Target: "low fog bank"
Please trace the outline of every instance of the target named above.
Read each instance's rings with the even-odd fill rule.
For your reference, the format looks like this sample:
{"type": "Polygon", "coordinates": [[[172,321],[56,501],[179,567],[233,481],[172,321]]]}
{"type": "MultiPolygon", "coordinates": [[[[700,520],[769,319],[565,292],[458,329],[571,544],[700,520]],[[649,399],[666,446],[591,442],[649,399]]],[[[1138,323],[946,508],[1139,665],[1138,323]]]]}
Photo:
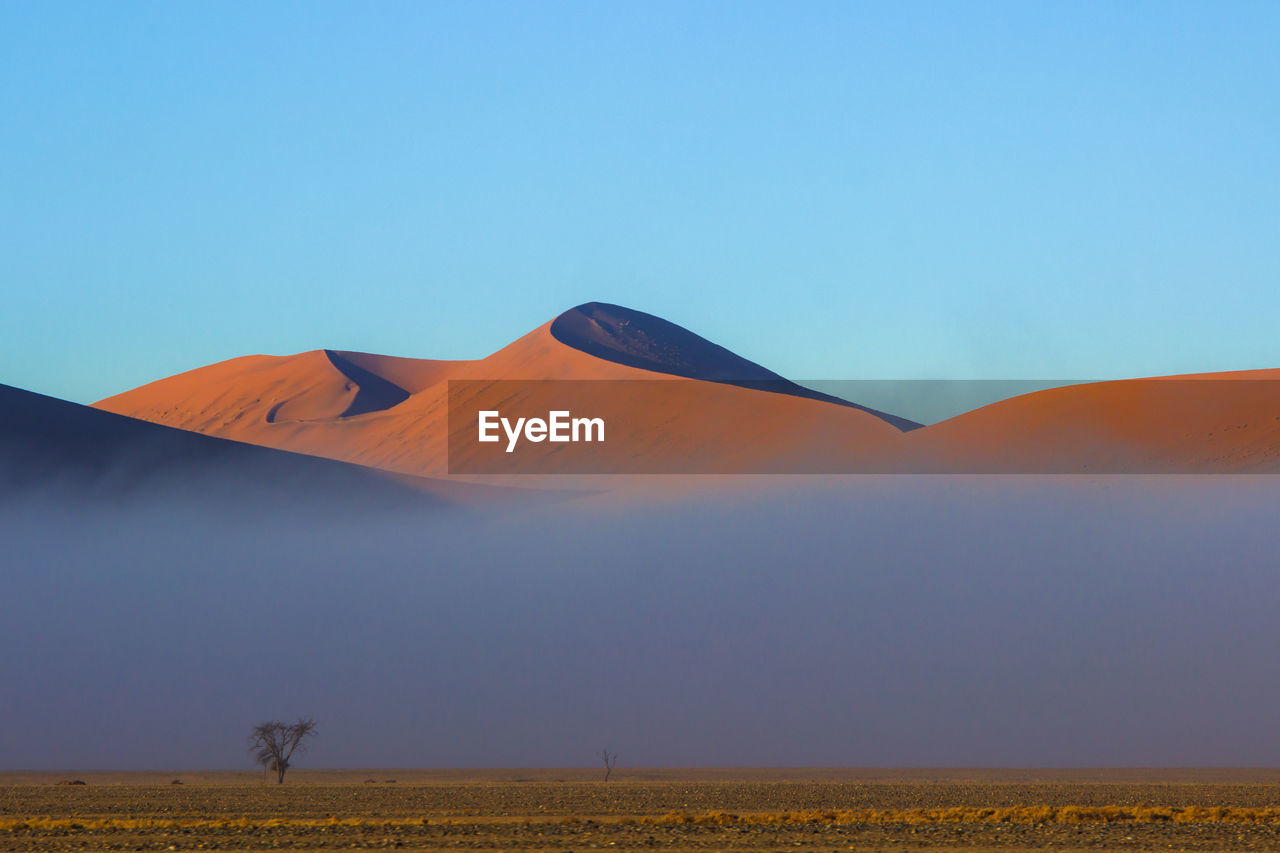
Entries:
{"type": "Polygon", "coordinates": [[[1274,523],[1280,478],[864,478],[777,481],[772,487],[646,503],[587,501],[478,517],[427,512],[318,514],[280,509],[237,517],[207,514],[189,502],[92,509],[36,500],[0,505],[0,644],[0,769],[249,767],[244,737],[256,721],[313,714],[321,725],[306,766],[582,766],[606,746],[626,765],[1269,765],[1279,763],[1280,663],[1276,652],[1280,531],[1274,523]]]}

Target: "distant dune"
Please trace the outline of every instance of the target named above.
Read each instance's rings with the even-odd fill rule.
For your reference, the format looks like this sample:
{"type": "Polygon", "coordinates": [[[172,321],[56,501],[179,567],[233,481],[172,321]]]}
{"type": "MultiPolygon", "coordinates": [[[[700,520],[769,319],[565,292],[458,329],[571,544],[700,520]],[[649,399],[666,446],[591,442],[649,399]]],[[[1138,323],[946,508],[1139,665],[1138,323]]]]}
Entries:
{"type": "Polygon", "coordinates": [[[988,473],[1265,473],[1280,471],[1280,370],[1257,370],[1090,383],[1043,390],[988,405],[907,435],[897,458],[900,470],[988,473]]]}
{"type": "Polygon", "coordinates": [[[321,458],[262,448],[151,423],[0,385],[0,501],[39,492],[58,497],[104,498],[114,501],[183,493],[224,504],[253,500],[297,506],[323,502],[339,508],[443,507],[466,501],[485,488],[466,484],[389,476],[383,472],[321,458]]]}
{"type": "Polygon", "coordinates": [[[476,446],[474,413],[489,408],[530,414],[563,404],[564,387],[546,388],[532,380],[578,380],[573,399],[611,425],[607,446],[564,451],[564,446],[543,445],[526,453],[514,473],[816,473],[820,472],[1065,473],[1270,472],[1280,467],[1280,371],[1258,371],[1083,384],[1041,391],[993,404],[928,427],[796,385],[777,374],[666,320],[621,306],[590,302],[568,311],[486,358],[472,361],[439,361],[320,349],[286,357],[246,356],[179,374],[100,401],[100,409],[221,438],[330,458],[418,477],[492,469],[510,459],[498,445],[476,446]],[[455,420],[450,424],[448,386],[453,380],[455,420]]]}

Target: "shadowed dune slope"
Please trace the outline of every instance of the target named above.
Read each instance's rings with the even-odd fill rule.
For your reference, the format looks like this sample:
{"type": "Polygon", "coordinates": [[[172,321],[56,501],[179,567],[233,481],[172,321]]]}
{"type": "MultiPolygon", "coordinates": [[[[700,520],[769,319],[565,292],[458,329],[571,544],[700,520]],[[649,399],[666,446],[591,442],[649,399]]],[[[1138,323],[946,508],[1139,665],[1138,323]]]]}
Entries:
{"type": "Polygon", "coordinates": [[[595,357],[648,371],[808,398],[857,408],[875,415],[903,431],[919,428],[920,424],[801,386],[771,371],[660,317],[610,303],[590,302],[566,311],[551,323],[550,332],[556,340],[595,357]]]}
{"type": "Polygon", "coordinates": [[[441,381],[446,380],[452,371],[467,362],[457,361],[418,359],[348,351],[326,351],[332,356],[343,360],[348,364],[363,369],[399,387],[409,394],[417,393],[441,381]]]}
{"type": "Polygon", "coordinates": [[[612,380],[618,383],[599,386],[599,414],[611,416],[619,427],[609,433],[610,451],[633,462],[629,470],[643,470],[649,459],[660,469],[668,458],[698,458],[714,469],[751,471],[789,465],[800,458],[815,465],[827,459],[844,465],[902,434],[894,419],[798,387],[662,320],[661,334],[645,332],[645,340],[675,341],[665,360],[653,360],[649,369],[602,357],[558,340],[551,327],[562,320],[575,329],[591,313],[575,308],[482,360],[436,361],[322,350],[281,357],[249,356],[215,364],[154,382],[96,403],[101,409],[234,440],[333,458],[406,474],[431,476],[448,473],[449,380],[468,382],[451,403],[469,411],[503,406],[509,380],[612,380]],[[628,404],[627,380],[660,380],[673,391],[644,411],[628,404]],[[785,394],[747,386],[752,382],[785,383],[785,394]],[[663,369],[675,363],[693,378],[663,369]],[[743,383],[723,381],[742,375],[743,383]]]}
{"type": "Polygon", "coordinates": [[[1255,370],[1088,383],[1044,390],[994,403],[909,434],[900,449],[900,470],[993,473],[1280,473],[1280,370],[1255,370]]]}
{"type": "Polygon", "coordinates": [[[304,505],[322,501],[336,507],[442,507],[450,504],[449,491],[466,485],[391,478],[382,472],[343,463],[249,445],[130,418],[0,384],[0,499],[37,492],[114,500],[181,493],[227,501],[258,499],[304,505]]]}

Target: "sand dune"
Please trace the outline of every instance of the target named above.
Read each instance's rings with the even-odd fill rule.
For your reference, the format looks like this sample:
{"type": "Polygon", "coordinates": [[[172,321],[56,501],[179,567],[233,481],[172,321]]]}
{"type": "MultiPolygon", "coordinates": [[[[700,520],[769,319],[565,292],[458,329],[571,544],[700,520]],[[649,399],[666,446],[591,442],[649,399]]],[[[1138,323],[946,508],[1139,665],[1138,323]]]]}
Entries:
{"type": "Polygon", "coordinates": [[[495,496],[494,490],[466,484],[405,477],[330,460],[254,446],[142,421],[0,384],[0,500],[41,492],[115,501],[185,493],[226,505],[247,500],[284,501],[295,507],[322,502],[340,508],[443,507],[495,496]]]}
{"type": "MultiPolygon", "coordinates": [[[[390,359],[318,350],[285,357],[255,355],[236,358],[163,379],[94,405],[98,408],[194,431],[232,437],[242,420],[261,418],[265,423],[280,424],[327,420],[389,409],[409,398],[411,392],[377,370],[390,359]],[[127,406],[124,401],[135,401],[135,406],[127,406]]],[[[424,362],[422,367],[393,365],[383,372],[407,382],[431,370],[432,362],[424,362]]]]}
{"type": "Polygon", "coordinates": [[[1280,469],[1280,371],[1256,371],[1083,384],[1032,393],[987,406],[927,427],[804,388],[681,327],[649,314],[605,303],[584,303],[484,359],[440,362],[324,349],[285,357],[255,356],[238,358],[160,380],[99,402],[100,409],[223,438],[336,459],[408,475],[618,473],[1105,473],[1266,472],[1280,469]],[[590,447],[545,444],[508,456],[500,445],[477,445],[475,412],[496,409],[531,417],[568,404],[579,413],[604,418],[611,426],[606,445],[590,447]],[[538,380],[573,381],[553,387],[538,380]]]}
{"type": "Polygon", "coordinates": [[[1010,473],[1268,473],[1280,471],[1280,370],[1256,370],[1099,382],[1055,388],[1015,397],[956,416],[906,436],[898,457],[902,470],[1010,473]]]}
{"type": "MultiPolygon", "coordinates": [[[[219,363],[152,383],[96,403],[97,408],[225,438],[338,459],[411,475],[440,475],[448,472],[449,380],[466,383],[453,400],[455,407],[472,411],[511,404],[512,380],[613,380],[596,385],[589,396],[594,412],[616,424],[606,449],[576,470],[599,470],[601,465],[640,474],[651,470],[726,471],[790,470],[806,465],[820,471],[834,460],[849,466],[916,424],[806,390],[685,330],[647,314],[593,303],[571,310],[482,360],[445,362],[322,350],[284,357],[252,356],[219,363]],[[646,386],[623,384],[648,379],[646,386]]],[[[562,472],[564,459],[545,454],[527,461],[520,471],[562,472]]],[[[525,388],[524,405],[537,405],[538,385],[525,388]]],[[[455,453],[455,466],[469,460],[455,453]]],[[[471,449],[482,457],[490,448],[471,449]]]]}

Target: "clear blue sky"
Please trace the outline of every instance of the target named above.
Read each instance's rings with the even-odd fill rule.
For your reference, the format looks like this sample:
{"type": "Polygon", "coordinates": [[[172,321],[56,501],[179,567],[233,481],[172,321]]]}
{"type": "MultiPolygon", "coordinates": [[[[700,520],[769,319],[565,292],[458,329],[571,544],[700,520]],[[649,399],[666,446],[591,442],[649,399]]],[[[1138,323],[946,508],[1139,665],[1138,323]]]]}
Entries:
{"type": "Polygon", "coordinates": [[[1280,366],[1280,3],[425,3],[7,3],[0,6],[0,381],[83,402],[232,355],[330,347],[439,358],[481,357],[578,302],[599,299],[658,313],[794,378],[928,378],[1095,377],[1280,366]]]}

